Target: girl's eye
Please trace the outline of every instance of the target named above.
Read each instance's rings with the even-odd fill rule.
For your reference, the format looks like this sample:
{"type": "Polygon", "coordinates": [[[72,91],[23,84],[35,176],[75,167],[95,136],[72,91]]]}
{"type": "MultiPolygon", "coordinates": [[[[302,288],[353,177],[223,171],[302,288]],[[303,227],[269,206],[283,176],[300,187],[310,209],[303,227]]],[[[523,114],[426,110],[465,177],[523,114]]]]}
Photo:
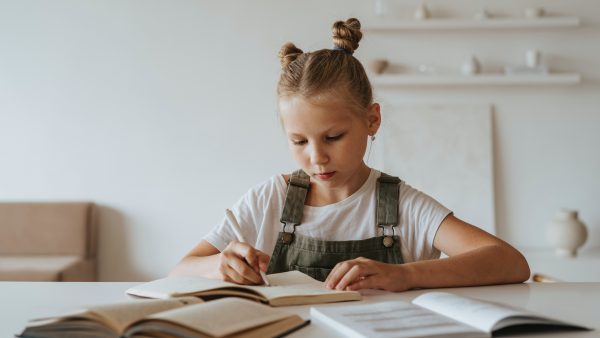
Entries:
{"type": "Polygon", "coordinates": [[[344,133],[341,134],[340,134],[333,136],[327,136],[326,139],[328,141],[335,141],[341,139],[344,135],[344,133]]]}
{"type": "Polygon", "coordinates": [[[292,140],[292,143],[295,145],[300,146],[306,144],[307,141],[305,140],[292,140]]]}

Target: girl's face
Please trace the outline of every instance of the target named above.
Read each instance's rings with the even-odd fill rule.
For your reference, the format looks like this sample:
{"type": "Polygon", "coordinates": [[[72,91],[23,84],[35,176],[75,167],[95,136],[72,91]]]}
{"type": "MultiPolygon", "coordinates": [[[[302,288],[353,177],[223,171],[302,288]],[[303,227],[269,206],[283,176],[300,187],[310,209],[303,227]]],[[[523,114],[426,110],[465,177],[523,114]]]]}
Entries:
{"type": "Polygon", "coordinates": [[[330,94],[308,99],[297,96],[281,98],[279,102],[280,115],[292,154],[295,160],[318,186],[334,189],[340,188],[355,191],[361,186],[368,175],[369,169],[363,161],[369,135],[374,135],[380,124],[379,104],[373,104],[368,112],[357,113],[349,110],[341,95],[330,94]]]}

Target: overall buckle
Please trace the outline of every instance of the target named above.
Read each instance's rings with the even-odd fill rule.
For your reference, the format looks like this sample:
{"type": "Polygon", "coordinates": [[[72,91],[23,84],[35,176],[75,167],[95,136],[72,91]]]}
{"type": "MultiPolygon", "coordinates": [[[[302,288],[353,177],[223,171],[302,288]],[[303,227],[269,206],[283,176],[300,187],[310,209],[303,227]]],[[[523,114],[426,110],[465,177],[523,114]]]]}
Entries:
{"type": "Polygon", "coordinates": [[[386,225],[379,225],[380,228],[382,228],[382,233],[383,237],[382,244],[385,246],[383,247],[389,248],[393,246],[394,244],[395,229],[395,225],[390,225],[390,226],[392,230],[392,235],[390,236],[386,236],[385,231],[385,229],[386,225]]]}
{"type": "Polygon", "coordinates": [[[295,237],[295,232],[296,226],[299,224],[292,224],[293,226],[292,232],[286,232],[285,229],[287,225],[287,223],[285,222],[281,222],[282,224],[282,241],[284,244],[288,244],[292,243],[295,237]]]}

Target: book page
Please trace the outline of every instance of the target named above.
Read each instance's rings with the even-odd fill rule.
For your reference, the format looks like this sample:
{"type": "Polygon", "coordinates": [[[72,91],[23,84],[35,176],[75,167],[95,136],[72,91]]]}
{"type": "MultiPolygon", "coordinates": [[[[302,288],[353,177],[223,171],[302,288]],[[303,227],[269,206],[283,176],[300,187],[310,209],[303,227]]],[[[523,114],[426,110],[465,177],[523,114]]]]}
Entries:
{"type": "Polygon", "coordinates": [[[292,285],[305,284],[322,285],[323,283],[301,272],[293,270],[281,273],[278,273],[267,275],[267,279],[272,286],[281,286],[292,285]]]}
{"type": "Polygon", "coordinates": [[[167,298],[195,294],[204,291],[227,287],[239,288],[243,288],[246,286],[219,280],[206,278],[195,276],[173,276],[155,280],[150,282],[135,286],[127,290],[126,293],[137,296],[153,298],[167,298]]]}
{"type": "Polygon", "coordinates": [[[192,304],[203,303],[201,299],[194,297],[183,297],[183,298],[163,300],[134,300],[108,304],[89,306],[84,309],[77,310],[53,317],[34,319],[28,323],[28,327],[39,327],[59,323],[63,323],[74,320],[85,319],[99,323],[117,333],[121,333],[124,328],[132,322],[152,314],[192,304]]]}
{"type": "Polygon", "coordinates": [[[194,304],[203,303],[202,300],[196,297],[182,297],[182,298],[162,300],[149,299],[147,300],[136,300],[120,303],[101,305],[88,307],[89,312],[111,322],[117,332],[121,332],[129,324],[134,321],[152,314],[172,309],[183,307],[194,304]]]}
{"type": "Polygon", "coordinates": [[[430,292],[414,298],[413,303],[446,316],[488,332],[492,332],[496,324],[505,318],[513,316],[521,316],[526,317],[531,315],[530,313],[518,310],[505,305],[475,299],[444,292],[430,292]]]}
{"type": "Polygon", "coordinates": [[[356,297],[349,297],[352,299],[356,298],[360,299],[360,293],[356,291],[343,291],[328,289],[324,285],[316,284],[302,284],[298,285],[278,286],[264,287],[266,286],[249,286],[247,287],[257,291],[264,295],[269,300],[285,297],[299,297],[314,296],[316,297],[324,295],[340,295],[349,294],[356,295],[356,297]]]}
{"type": "Polygon", "coordinates": [[[353,337],[373,337],[384,338],[393,337],[397,338],[410,337],[488,337],[487,333],[409,303],[400,301],[331,307],[311,307],[311,318],[330,326],[346,336],[353,337]]]}
{"type": "Polygon", "coordinates": [[[267,275],[271,286],[248,286],[249,289],[253,289],[262,294],[269,300],[282,297],[305,296],[314,296],[340,294],[348,294],[359,293],[355,291],[339,291],[326,288],[324,283],[314,279],[304,273],[297,271],[289,271],[281,273],[267,275]]]}
{"type": "Polygon", "coordinates": [[[277,310],[262,304],[244,299],[238,298],[224,298],[200,304],[193,305],[159,313],[150,316],[143,321],[149,321],[149,319],[158,319],[176,323],[196,330],[209,335],[217,337],[225,336],[237,332],[293,316],[294,315],[283,310],[277,310]]]}

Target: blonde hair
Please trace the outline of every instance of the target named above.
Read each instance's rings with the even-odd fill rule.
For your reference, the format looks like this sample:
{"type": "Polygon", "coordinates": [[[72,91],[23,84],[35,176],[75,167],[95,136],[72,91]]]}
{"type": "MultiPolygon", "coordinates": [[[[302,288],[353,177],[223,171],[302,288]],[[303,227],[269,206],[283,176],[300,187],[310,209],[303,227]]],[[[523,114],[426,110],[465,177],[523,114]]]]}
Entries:
{"type": "Polygon", "coordinates": [[[320,94],[331,92],[345,94],[345,98],[351,109],[364,113],[373,102],[372,88],[365,71],[360,62],[352,55],[357,48],[362,37],[360,21],[354,17],[344,21],[337,21],[332,25],[334,49],[322,49],[317,51],[305,53],[290,42],[283,45],[279,53],[282,69],[277,88],[277,93],[280,98],[299,95],[305,98],[310,98],[320,94]]]}

